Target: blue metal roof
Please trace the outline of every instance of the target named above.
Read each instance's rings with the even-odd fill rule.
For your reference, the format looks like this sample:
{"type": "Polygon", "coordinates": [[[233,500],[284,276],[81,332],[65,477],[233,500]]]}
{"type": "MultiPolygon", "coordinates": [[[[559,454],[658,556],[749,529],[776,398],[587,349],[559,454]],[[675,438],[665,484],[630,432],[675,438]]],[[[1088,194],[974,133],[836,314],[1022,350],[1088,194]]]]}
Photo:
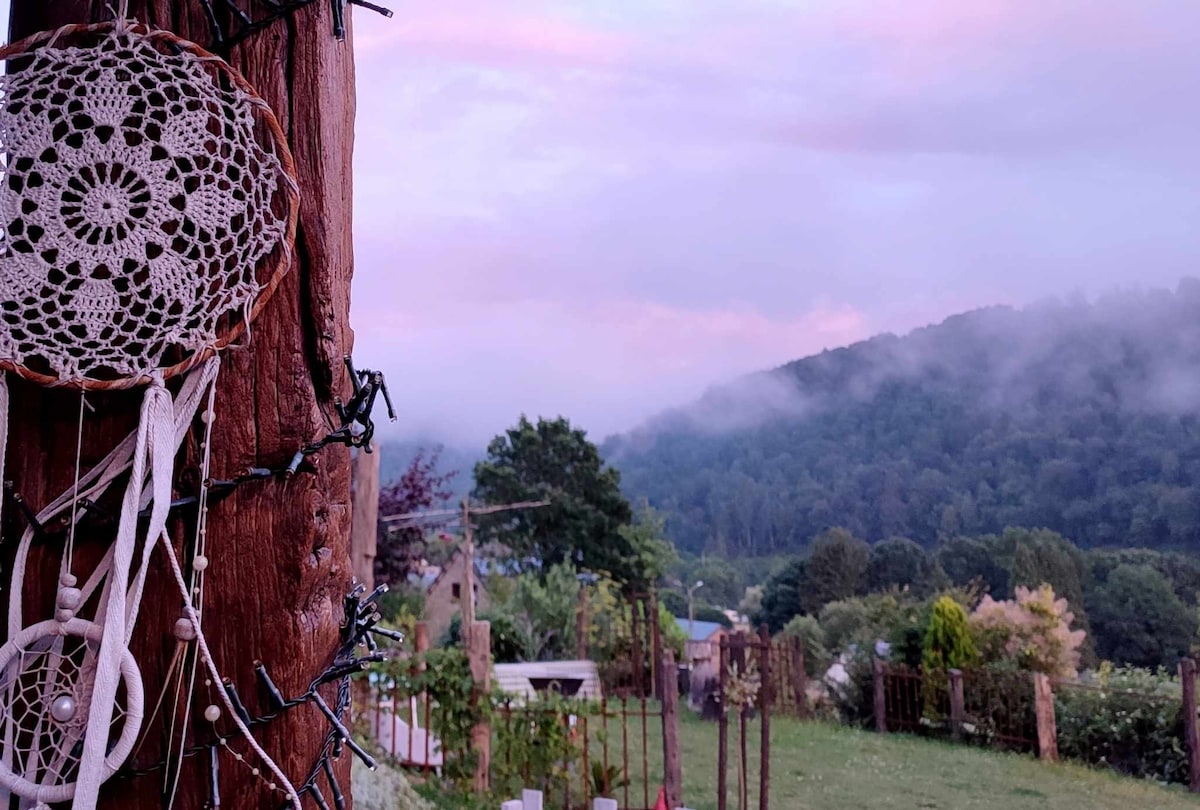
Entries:
{"type": "MultiPolygon", "coordinates": [[[[709,640],[713,634],[720,630],[726,629],[721,624],[716,622],[696,620],[693,624],[693,631],[689,638],[690,641],[701,642],[709,640]]],[[[686,636],[689,629],[689,619],[676,617],[676,621],[686,636]]]]}

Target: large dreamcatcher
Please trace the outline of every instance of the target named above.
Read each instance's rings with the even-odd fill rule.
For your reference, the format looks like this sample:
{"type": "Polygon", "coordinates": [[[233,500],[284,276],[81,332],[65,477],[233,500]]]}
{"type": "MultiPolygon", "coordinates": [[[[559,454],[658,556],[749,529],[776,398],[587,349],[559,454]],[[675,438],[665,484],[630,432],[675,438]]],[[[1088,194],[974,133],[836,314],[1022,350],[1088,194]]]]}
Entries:
{"type": "Polygon", "coordinates": [[[8,423],[5,371],[42,385],[75,389],[80,397],[79,430],[84,428],[88,391],[144,388],[138,428],[96,466],[84,471],[77,456],[75,485],[41,510],[35,520],[64,519],[67,523],[54,616],[26,616],[21,585],[34,535],[33,525],[22,535],[14,563],[7,641],[0,650],[0,786],[34,804],[72,801],[75,808],[94,808],[100,785],[121,767],[135,746],[147,703],[138,665],[129,650],[152,551],[161,545],[185,606],[175,632],[180,644],[193,645],[220,702],[262,768],[297,809],[301,805],[295,788],[255,742],[218,674],[202,630],[208,452],[221,349],[247,337],[251,323],[289,267],[296,228],[298,189],[287,141],[269,107],[230,65],[190,43],[130,21],[41,33],[0,50],[10,72],[0,80],[0,476],[8,423]],[[175,457],[199,412],[204,424],[199,516],[183,566],[166,533],[175,457]],[[88,505],[115,487],[124,487],[111,545],[97,568],[81,572],[73,554],[75,527],[88,505]]]}

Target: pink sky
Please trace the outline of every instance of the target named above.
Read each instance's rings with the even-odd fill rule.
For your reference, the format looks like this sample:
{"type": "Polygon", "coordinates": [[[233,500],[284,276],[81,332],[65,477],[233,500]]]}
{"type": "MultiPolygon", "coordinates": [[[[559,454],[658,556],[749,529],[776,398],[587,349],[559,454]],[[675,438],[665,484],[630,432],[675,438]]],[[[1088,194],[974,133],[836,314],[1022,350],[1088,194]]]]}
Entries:
{"type": "Polygon", "coordinates": [[[1200,239],[1200,107],[1194,101],[1200,62],[1200,3],[1187,0],[562,0],[388,0],[394,19],[354,9],[358,71],[354,321],[359,362],[387,371],[402,415],[399,433],[428,433],[477,446],[525,414],[563,414],[598,437],[627,429],[666,407],[687,403],[713,384],[882,331],[903,331],[974,306],[1139,284],[1170,285],[1196,270],[1200,239]]]}

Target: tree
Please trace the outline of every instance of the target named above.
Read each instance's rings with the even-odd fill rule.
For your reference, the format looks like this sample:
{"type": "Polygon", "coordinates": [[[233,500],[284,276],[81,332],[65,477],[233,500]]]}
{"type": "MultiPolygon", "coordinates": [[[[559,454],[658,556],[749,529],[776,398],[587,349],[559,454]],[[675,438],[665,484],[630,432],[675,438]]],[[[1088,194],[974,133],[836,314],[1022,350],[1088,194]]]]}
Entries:
{"type": "Polygon", "coordinates": [[[756,624],[766,623],[771,632],[779,632],[791,618],[804,612],[801,597],[800,587],[807,568],[807,560],[798,559],[790,562],[768,579],[763,590],[760,610],[752,617],[756,624]]]}
{"type": "Polygon", "coordinates": [[[1111,571],[1106,581],[1089,594],[1088,604],[1097,654],[1103,659],[1143,667],[1174,666],[1178,659],[1189,654],[1196,638],[1197,626],[1196,615],[1175,594],[1169,581],[1158,571],[1147,565],[1122,564],[1111,571]]]}
{"type": "Polygon", "coordinates": [[[632,524],[621,526],[617,531],[629,550],[629,558],[621,562],[622,569],[628,572],[627,585],[642,592],[650,592],[662,576],[679,558],[673,545],[664,535],[665,521],[661,515],[644,503],[639,508],[632,524]]]}
{"type": "Polygon", "coordinates": [[[870,548],[866,542],[855,537],[846,529],[836,528],[819,535],[814,541],[812,553],[808,559],[802,586],[801,599],[806,613],[815,614],[827,603],[865,594],[867,590],[867,570],[870,558],[870,548]]]}
{"type": "Polygon", "coordinates": [[[954,586],[965,586],[977,580],[995,597],[1002,597],[1008,594],[1010,590],[1008,569],[998,560],[991,544],[983,540],[965,537],[953,537],[943,542],[938,548],[936,554],[937,561],[954,586]]]}
{"type": "Polygon", "coordinates": [[[638,558],[629,538],[620,530],[632,521],[632,508],[621,493],[619,472],[603,463],[597,449],[582,430],[574,429],[566,418],[540,419],[534,425],[523,415],[516,425],[488,445],[487,458],[475,465],[475,498],[489,504],[547,500],[548,507],[516,511],[482,521],[480,530],[500,541],[514,552],[517,558],[545,568],[569,561],[582,569],[606,573],[625,585],[640,581],[643,575],[636,562],[638,558]]]}
{"type": "Polygon", "coordinates": [[[965,609],[950,596],[945,595],[934,602],[924,640],[922,666],[927,671],[955,669],[962,668],[974,662],[978,654],[971,636],[965,609]]]}
{"type": "Polygon", "coordinates": [[[935,579],[935,564],[920,546],[907,538],[894,538],[875,544],[871,549],[867,572],[868,587],[872,591],[882,591],[897,587],[903,589],[907,588],[919,592],[931,587],[935,579]]]}
{"type": "MultiPolygon", "coordinates": [[[[213,477],[230,480],[248,467],[278,467],[327,430],[335,399],[349,400],[350,385],[341,360],[354,347],[349,322],[350,282],[354,267],[351,223],[354,74],[352,32],[343,43],[330,36],[328,4],[313,3],[234,49],[229,59],[283,120],[298,170],[301,227],[291,269],[256,320],[246,349],[226,354],[218,384],[211,451],[213,477]]],[[[262,660],[283,694],[303,694],[339,643],[344,596],[349,590],[350,461],[346,448],[330,447],[295,476],[243,487],[210,510],[206,602],[219,610],[204,626],[222,669],[243,696],[259,694],[254,662],[262,660]]],[[[11,418],[6,476],[31,504],[46,504],[72,482],[79,397],[11,380],[11,418]]],[[[166,678],[176,646],[164,644],[179,617],[179,593],[156,551],[132,645],[150,699],[166,678]]],[[[257,736],[267,752],[300,780],[315,761],[330,727],[311,706],[280,714],[257,736]]],[[[105,5],[88,0],[14,0],[9,42],[39,31],[103,19],[105,5]]],[[[129,415],[137,410],[137,396],[125,393],[88,400],[94,408],[82,437],[82,458],[101,459],[129,429],[129,415]]],[[[205,45],[213,39],[198,4],[164,0],[129,0],[128,15],[205,45]]],[[[161,805],[162,773],[108,781],[101,796],[100,808],[152,807],[161,805]]],[[[232,767],[226,759],[219,772],[219,793],[246,807],[275,807],[278,799],[248,767],[232,767]]],[[[209,793],[207,756],[185,758],[177,808],[199,808],[209,793]]],[[[145,727],[139,762],[163,762],[166,724],[161,713],[145,727]]],[[[186,440],[176,484],[180,493],[194,494],[199,428],[186,440]]],[[[94,561],[113,540],[108,528],[76,534],[76,560],[94,561]]],[[[28,570],[57,571],[60,542],[36,545],[28,570]]],[[[189,739],[204,739],[213,727],[202,719],[209,698],[201,686],[193,710],[189,739]]],[[[53,575],[27,586],[29,601],[52,605],[56,581],[53,575]]],[[[350,757],[332,762],[343,788],[349,786],[350,757]]],[[[19,528],[6,508],[4,548],[16,545],[9,532],[19,528]]]]}
{"type": "MultiPolygon", "coordinates": [[[[452,494],[449,484],[456,473],[438,473],[439,450],[435,450],[427,456],[424,450],[418,450],[399,479],[382,489],[379,501],[380,516],[400,515],[428,509],[447,502],[452,494]]],[[[375,565],[375,577],[377,581],[396,587],[404,584],[424,555],[428,526],[421,524],[391,528],[380,520],[375,565]]]]}

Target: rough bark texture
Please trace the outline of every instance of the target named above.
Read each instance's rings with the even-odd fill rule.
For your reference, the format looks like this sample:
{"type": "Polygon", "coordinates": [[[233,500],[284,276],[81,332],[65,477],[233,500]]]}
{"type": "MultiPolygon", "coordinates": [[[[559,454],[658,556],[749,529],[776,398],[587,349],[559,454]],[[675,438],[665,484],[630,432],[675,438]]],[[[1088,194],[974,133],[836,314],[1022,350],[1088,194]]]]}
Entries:
{"type": "MultiPolygon", "coordinates": [[[[219,382],[212,469],[215,478],[229,478],[248,466],[281,466],[301,446],[326,433],[333,419],[332,397],[349,392],[340,357],[350,351],[349,296],[352,269],[351,206],[354,76],[350,38],[340,44],[332,37],[329,2],[316,2],[237,47],[230,59],[271,105],[292,142],[303,196],[296,258],[291,271],[253,327],[250,349],[226,352],[219,382]]],[[[346,448],[330,447],[293,479],[246,485],[210,512],[205,629],[223,675],[232,678],[251,712],[267,708],[254,677],[254,661],[262,660],[285,695],[300,694],[330,660],[342,620],[342,598],[349,588],[350,462],[346,448]]],[[[78,395],[11,381],[13,404],[8,477],[35,510],[71,485],[78,395]]],[[[134,642],[151,709],[164,682],[164,672],[175,645],[171,630],[179,614],[179,600],[158,553],[134,642]]],[[[315,708],[304,706],[282,715],[256,736],[296,783],[308,776],[328,726],[315,708]]],[[[88,417],[83,438],[85,467],[101,458],[135,423],[140,393],[89,397],[97,412],[88,417]]],[[[14,0],[11,34],[14,38],[69,23],[107,19],[103,0],[14,0]]],[[[199,2],[176,0],[130,0],[130,15],[208,46],[210,39],[199,2]]],[[[250,771],[252,764],[221,755],[221,792],[228,806],[276,808],[280,803],[250,771]]],[[[26,585],[27,611],[49,616],[61,544],[57,538],[34,552],[26,585]]],[[[104,808],[160,807],[161,774],[109,781],[101,795],[104,808]]],[[[199,810],[207,800],[205,756],[187,760],[176,808],[199,810]]],[[[147,720],[134,764],[142,769],[161,761],[168,726],[161,714],[147,720]]],[[[195,492],[195,438],[178,460],[180,490],[195,492]]],[[[11,508],[5,510],[3,556],[5,572],[23,523],[11,508]]],[[[106,533],[81,533],[76,559],[91,563],[109,539],[106,533]]],[[[200,676],[192,718],[210,702],[200,676]]],[[[349,792],[349,753],[337,764],[343,789],[349,792]]],[[[211,725],[192,722],[196,741],[211,740],[211,725]]],[[[230,734],[231,747],[245,749],[230,734]]]]}

